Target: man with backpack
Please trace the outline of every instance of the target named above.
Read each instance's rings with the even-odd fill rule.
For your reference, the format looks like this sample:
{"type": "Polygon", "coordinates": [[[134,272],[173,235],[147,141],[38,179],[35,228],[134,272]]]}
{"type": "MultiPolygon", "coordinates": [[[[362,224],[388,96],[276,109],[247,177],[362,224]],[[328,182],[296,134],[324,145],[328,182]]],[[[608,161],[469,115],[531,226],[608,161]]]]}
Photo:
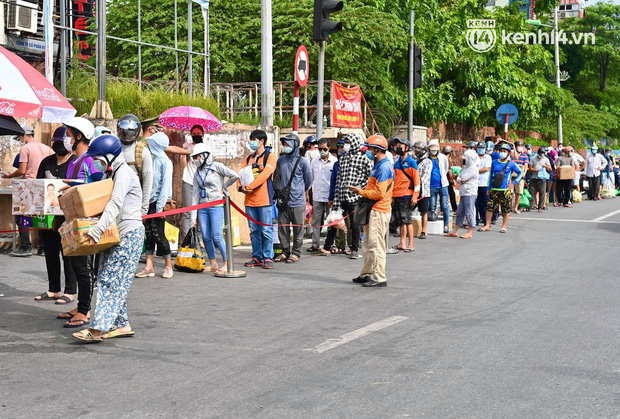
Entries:
{"type": "Polygon", "coordinates": [[[280,139],[283,153],[277,161],[274,179],[274,187],[276,191],[276,203],[278,210],[278,233],[283,253],[276,258],[275,262],[295,263],[300,259],[303,241],[303,229],[306,201],[305,193],[312,185],[312,174],[309,161],[301,156],[299,150],[300,140],[296,134],[289,134],[280,139]],[[290,245],[291,228],[287,224],[294,224],[293,230],[293,243],[292,250],[290,245]]]}
{"type": "Polygon", "coordinates": [[[489,192],[489,198],[486,215],[486,225],[477,230],[481,232],[490,231],[491,220],[493,216],[493,212],[501,208],[503,219],[502,226],[499,233],[506,233],[512,207],[512,192],[514,188],[521,180],[524,174],[515,162],[510,160],[509,155],[511,149],[510,145],[505,143],[500,145],[499,150],[499,159],[492,161],[491,172],[491,188],[489,192]],[[516,174],[516,178],[512,181],[513,173],[516,174]]]}
{"type": "MultiPolygon", "coordinates": [[[[138,176],[142,189],[142,203],[141,210],[143,215],[148,214],[149,204],[153,182],[153,167],[152,156],[147,144],[146,140],[137,141],[140,136],[141,130],[141,124],[136,115],[128,114],[121,117],[117,124],[117,135],[122,144],[122,151],[124,159],[138,176]]],[[[146,136],[150,136],[156,133],[156,132],[149,132],[146,136]]]]}
{"type": "Polygon", "coordinates": [[[273,191],[272,176],[276,167],[276,157],[266,148],[267,134],[262,130],[255,130],[250,133],[250,148],[254,152],[244,160],[244,167],[251,166],[254,176],[254,181],[247,185],[239,187],[239,191],[245,194],[245,209],[248,215],[265,226],[249,220],[250,236],[252,244],[252,260],[243,265],[247,267],[262,267],[266,269],[273,269],[273,236],[272,219],[273,191]]]}

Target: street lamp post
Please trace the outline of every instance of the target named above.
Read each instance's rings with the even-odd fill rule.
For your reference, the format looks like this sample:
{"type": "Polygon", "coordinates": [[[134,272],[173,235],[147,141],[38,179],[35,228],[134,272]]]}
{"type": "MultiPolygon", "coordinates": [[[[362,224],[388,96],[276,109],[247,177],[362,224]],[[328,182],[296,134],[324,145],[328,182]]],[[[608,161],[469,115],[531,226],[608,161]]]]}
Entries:
{"type": "MultiPolygon", "coordinates": [[[[556,65],[556,86],[561,89],[561,76],[559,56],[559,38],[558,5],[554,9],[554,26],[542,24],[540,20],[526,20],[527,23],[536,26],[541,26],[553,28],[555,65],[556,65]]],[[[558,136],[558,143],[563,145],[563,137],[562,116],[561,107],[558,107],[558,120],[557,124],[558,136]]]]}

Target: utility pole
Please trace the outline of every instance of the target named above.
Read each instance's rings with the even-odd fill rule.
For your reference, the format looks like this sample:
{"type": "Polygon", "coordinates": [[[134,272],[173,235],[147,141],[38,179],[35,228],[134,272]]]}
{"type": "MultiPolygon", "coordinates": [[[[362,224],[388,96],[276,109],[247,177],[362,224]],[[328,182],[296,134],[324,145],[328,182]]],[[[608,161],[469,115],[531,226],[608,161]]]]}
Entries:
{"type": "Polygon", "coordinates": [[[271,0],[261,0],[261,125],[266,126],[273,126],[274,104],[273,80],[272,57],[272,7],[271,0]]]}
{"type": "MultiPolygon", "coordinates": [[[[560,90],[561,86],[560,62],[559,60],[559,32],[558,28],[559,24],[558,19],[558,5],[554,9],[554,30],[555,34],[554,38],[555,50],[556,80],[556,85],[560,90]]],[[[562,111],[561,106],[558,106],[558,120],[557,124],[558,136],[558,142],[561,146],[563,143],[562,111]]]]}
{"type": "Polygon", "coordinates": [[[319,41],[319,51],[318,74],[318,82],[317,105],[316,130],[316,138],[321,139],[323,135],[323,113],[324,79],[325,55],[325,41],[319,41]]]}
{"type": "Polygon", "coordinates": [[[97,0],[96,16],[97,22],[97,49],[96,53],[97,71],[98,102],[106,102],[106,33],[106,0],[97,0]]]}
{"type": "Polygon", "coordinates": [[[415,46],[414,39],[414,12],[412,9],[410,12],[410,35],[409,58],[409,77],[408,108],[408,139],[410,143],[410,147],[414,146],[413,145],[413,102],[414,80],[414,50],[415,46]]]}
{"type": "Polygon", "coordinates": [[[188,0],[188,60],[188,95],[193,96],[193,76],[192,53],[192,0],[188,0]]]}
{"type": "Polygon", "coordinates": [[[63,28],[67,27],[66,16],[67,18],[66,5],[66,0],[60,0],[60,24],[62,27],[60,37],[60,46],[59,50],[60,56],[60,81],[61,91],[62,95],[66,97],[67,64],[67,31],[63,28]]]}
{"type": "MultiPolygon", "coordinates": [[[[53,13],[54,4],[52,0],[45,0],[43,4],[44,29],[45,31],[45,75],[50,84],[53,84],[53,40],[54,36],[53,13]]],[[[4,8],[4,5],[0,6],[4,8]]]]}

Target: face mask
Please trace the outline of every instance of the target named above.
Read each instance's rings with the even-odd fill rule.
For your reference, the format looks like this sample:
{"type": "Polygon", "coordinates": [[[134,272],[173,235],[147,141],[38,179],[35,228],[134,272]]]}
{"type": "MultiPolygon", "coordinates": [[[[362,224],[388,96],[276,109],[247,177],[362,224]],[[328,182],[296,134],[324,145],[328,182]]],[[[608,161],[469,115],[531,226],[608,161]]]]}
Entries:
{"type": "Polygon", "coordinates": [[[397,147],[395,150],[396,154],[400,156],[406,155],[405,154],[405,152],[403,148],[401,147],[397,147]]]}
{"type": "Polygon", "coordinates": [[[567,154],[570,156],[568,157],[572,157],[573,155],[573,153],[571,152],[567,154]]]}
{"type": "Polygon", "coordinates": [[[93,166],[95,170],[101,172],[105,172],[107,169],[107,165],[106,165],[100,160],[93,160],[93,166]]]}
{"type": "Polygon", "coordinates": [[[320,157],[323,158],[327,157],[329,153],[328,151],[320,151],[320,157]]]}
{"type": "Polygon", "coordinates": [[[70,153],[68,152],[70,151],[65,148],[64,142],[56,141],[55,140],[52,144],[52,148],[55,153],[59,156],[65,156],[70,153]]]}
{"type": "Polygon", "coordinates": [[[344,148],[344,152],[349,152],[350,150],[351,145],[346,143],[345,142],[344,148]]]}
{"type": "Polygon", "coordinates": [[[463,166],[466,165],[466,160],[463,158],[461,162],[462,167],[463,166]]]}
{"type": "Polygon", "coordinates": [[[374,161],[375,157],[374,156],[370,150],[367,150],[366,152],[366,156],[369,160],[374,161]]]}
{"type": "Polygon", "coordinates": [[[611,156],[611,153],[606,153],[607,156],[611,156]]]}
{"type": "Polygon", "coordinates": [[[499,155],[500,159],[503,160],[507,158],[508,157],[508,153],[506,152],[500,152],[499,155]]]}
{"type": "Polygon", "coordinates": [[[531,156],[532,155],[532,151],[530,150],[528,150],[526,154],[529,156],[531,156]]]}
{"type": "Polygon", "coordinates": [[[516,146],[516,151],[520,153],[523,152],[523,147],[521,146],[517,147],[516,146]]]}
{"type": "Polygon", "coordinates": [[[432,150],[431,149],[430,154],[434,156],[438,154],[439,150],[432,150]]]}
{"type": "Polygon", "coordinates": [[[345,152],[344,149],[338,149],[337,152],[337,154],[340,158],[344,153],[345,152]]]}
{"type": "Polygon", "coordinates": [[[72,149],[71,147],[72,151],[74,151],[75,152],[77,148],[77,146],[79,142],[79,140],[76,140],[72,145],[72,149]]]}
{"type": "Polygon", "coordinates": [[[484,155],[485,153],[485,149],[483,148],[479,148],[478,150],[477,148],[477,153],[480,155],[484,155]]]}
{"type": "Polygon", "coordinates": [[[249,144],[251,150],[256,151],[259,147],[259,142],[256,140],[251,140],[249,144]]]}
{"type": "Polygon", "coordinates": [[[292,147],[288,146],[284,146],[283,148],[283,152],[286,154],[290,154],[293,150],[292,147]]]}
{"type": "Polygon", "coordinates": [[[72,152],[73,150],[71,142],[71,138],[69,137],[65,137],[63,141],[63,144],[67,151],[68,152],[72,152]]]}
{"type": "Polygon", "coordinates": [[[193,143],[198,144],[203,142],[203,137],[200,135],[194,135],[192,136],[191,136],[193,143]]]}

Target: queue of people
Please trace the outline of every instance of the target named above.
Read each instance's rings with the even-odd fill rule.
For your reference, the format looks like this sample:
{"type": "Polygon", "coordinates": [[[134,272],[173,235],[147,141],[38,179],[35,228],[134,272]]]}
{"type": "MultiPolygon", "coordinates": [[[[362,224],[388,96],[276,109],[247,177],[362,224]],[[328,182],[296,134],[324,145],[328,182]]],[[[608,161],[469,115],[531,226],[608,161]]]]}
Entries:
{"type": "MultiPolygon", "coordinates": [[[[90,324],[93,284],[98,284],[98,300],[91,326],[73,335],[80,341],[95,343],[107,338],[130,336],[134,333],[128,321],[126,299],[133,278],[155,277],[155,250],[165,261],[162,278],[173,278],[172,258],[163,216],[143,220],[142,215],[163,213],[172,203],[173,166],[168,154],[183,155],[183,206],[197,205],[221,200],[233,184],[245,195],[253,257],[244,266],[272,269],[277,261],[289,264],[300,261],[307,207],[311,205],[312,245],[306,250],[316,256],[346,255],[350,259],[364,258],[360,273],[353,281],[365,287],[387,287],[386,254],[415,252],[414,238],[427,239],[428,223],[437,220],[441,211],[444,236],[472,239],[475,227],[486,233],[501,213],[501,233],[507,233],[511,213],[526,210],[546,211],[548,204],[571,208],[574,192],[584,186],[580,173],[585,173],[589,199],[600,200],[600,182],[617,184],[617,166],[609,149],[601,154],[595,145],[584,160],[571,146],[557,148],[539,147],[537,151],[519,140],[513,145],[501,139],[465,143],[462,161],[454,162],[454,149],[446,146],[441,153],[439,140],[410,142],[396,137],[389,141],[381,134],[372,135],[365,141],[361,135],[349,134],[337,141],[335,156],[327,139],[307,138],[302,154],[301,141],[295,133],[280,138],[281,152],[279,159],[270,149],[265,130],[251,131],[248,146],[251,151],[242,164],[251,171],[251,181],[243,182],[238,173],[215,160],[210,145],[204,141],[204,128],[194,125],[185,147],[171,146],[168,136],[155,124],[142,129],[136,116],[127,114],[118,121],[116,137],[105,127],[96,127],[85,118],[73,118],[54,132],[51,149],[34,139],[32,130],[26,130],[18,170],[4,177],[48,178],[88,182],[103,178],[114,179],[112,197],[95,227],[88,232],[88,244],[94,244],[112,223],[118,224],[121,243],[95,258],[63,255],[58,226],[65,220],[56,216],[54,229],[41,232],[50,288],[34,300],[53,300],[58,304],[70,304],[77,293],[77,307],[58,315],[66,328],[80,328],[90,324]],[[394,247],[387,247],[391,220],[400,240],[394,247]],[[274,217],[278,222],[277,232],[282,252],[274,257],[274,217]],[[533,199],[525,208],[519,203],[527,185],[533,199]],[[146,266],[136,273],[144,242],[146,251],[146,266]],[[460,200],[452,209],[456,218],[451,221],[450,200],[457,190],[460,200]],[[567,167],[575,169],[574,179],[556,176],[567,167]],[[321,247],[321,230],[326,219],[331,219],[324,243],[321,247]],[[420,214],[420,232],[414,235],[414,210],[420,214]],[[65,290],[61,293],[61,265],[65,272],[65,290]],[[460,228],[468,229],[460,236],[460,228]]],[[[223,238],[224,210],[221,204],[198,210],[195,219],[191,212],[183,213],[181,236],[192,227],[199,227],[209,261],[207,272],[224,272],[227,268],[227,251],[223,238]],[[217,262],[216,248],[221,253],[222,265],[217,262]]],[[[29,255],[29,239],[24,239],[15,256],[29,255]]]]}

